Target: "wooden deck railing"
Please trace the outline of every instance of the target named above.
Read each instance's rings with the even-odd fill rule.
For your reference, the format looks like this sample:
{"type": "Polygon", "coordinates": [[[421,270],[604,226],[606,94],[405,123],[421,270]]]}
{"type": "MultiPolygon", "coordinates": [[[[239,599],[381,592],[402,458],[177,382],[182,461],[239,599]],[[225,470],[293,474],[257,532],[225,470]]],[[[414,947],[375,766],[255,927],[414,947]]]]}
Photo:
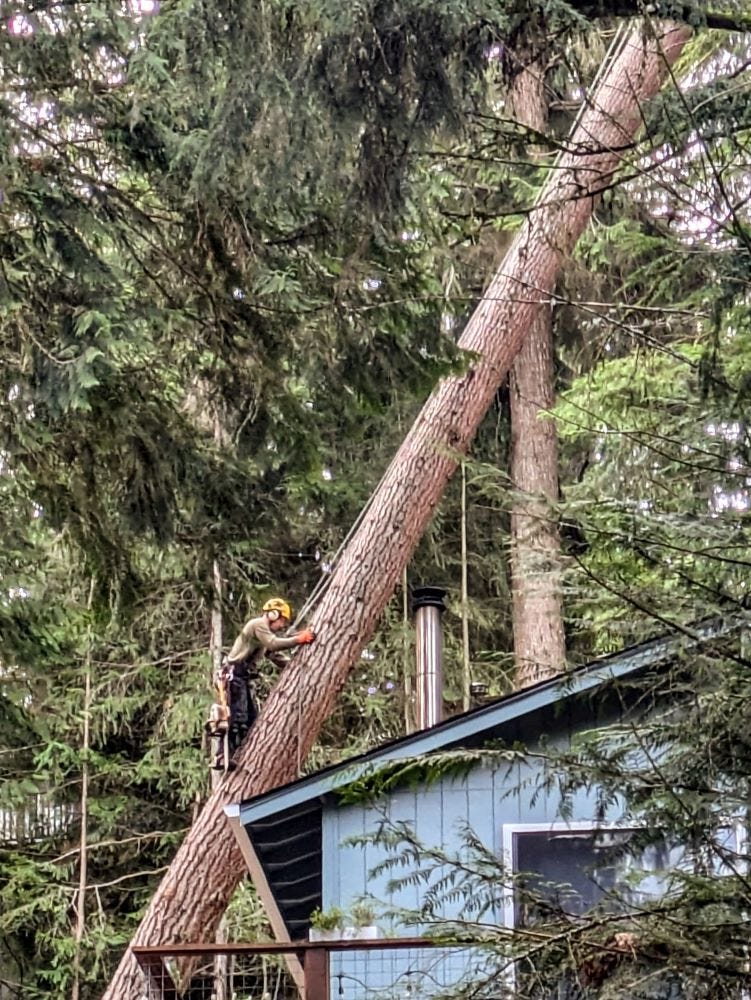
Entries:
{"type": "MultiPolygon", "coordinates": [[[[250,1000],[255,997],[270,1000],[374,1000],[402,1000],[407,997],[428,999],[444,995],[477,969],[477,947],[421,938],[393,938],[373,940],[303,941],[252,944],[192,944],[133,948],[133,953],[144,974],[144,997],[148,1000],[250,1000]]],[[[491,992],[480,990],[475,994],[479,1000],[499,996],[495,985],[491,992]]]]}

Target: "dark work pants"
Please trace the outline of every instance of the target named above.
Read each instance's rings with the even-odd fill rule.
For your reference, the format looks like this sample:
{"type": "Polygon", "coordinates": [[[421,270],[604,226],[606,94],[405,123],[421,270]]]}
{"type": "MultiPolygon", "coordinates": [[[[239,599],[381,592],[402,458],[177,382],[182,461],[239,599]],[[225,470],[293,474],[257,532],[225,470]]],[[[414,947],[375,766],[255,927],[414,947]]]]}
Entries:
{"type": "Polygon", "coordinates": [[[257,718],[258,711],[248,679],[244,674],[240,676],[233,676],[229,684],[229,699],[230,717],[229,746],[231,754],[239,747],[257,718]]]}

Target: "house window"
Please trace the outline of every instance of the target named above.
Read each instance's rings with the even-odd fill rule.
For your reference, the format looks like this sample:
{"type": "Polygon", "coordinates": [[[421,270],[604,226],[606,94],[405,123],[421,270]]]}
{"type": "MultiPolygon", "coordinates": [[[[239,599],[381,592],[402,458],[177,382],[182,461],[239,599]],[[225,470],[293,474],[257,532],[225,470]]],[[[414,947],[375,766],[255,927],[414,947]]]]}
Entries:
{"type": "Polygon", "coordinates": [[[547,827],[541,830],[528,829],[514,832],[512,844],[513,870],[518,873],[530,873],[522,880],[529,893],[514,894],[513,923],[516,927],[534,925],[540,917],[532,898],[539,899],[541,903],[551,904],[564,915],[574,918],[582,916],[599,904],[606,905],[621,884],[629,866],[627,858],[617,858],[618,847],[626,844],[633,830],[602,830],[547,827]]]}
{"type": "MultiPolygon", "coordinates": [[[[596,827],[591,823],[507,825],[503,829],[504,864],[518,876],[516,891],[509,888],[504,901],[504,923],[510,928],[521,930],[546,922],[575,924],[595,909],[618,914],[660,899],[669,889],[671,871],[691,871],[697,860],[684,846],[647,846],[634,851],[622,850],[639,831],[622,826],[596,827]]],[[[575,1000],[596,995],[592,985],[598,971],[601,975],[608,962],[593,963],[580,967],[573,965],[553,977],[539,966],[541,951],[532,947],[529,959],[520,959],[509,972],[510,994],[516,988],[531,1000],[575,1000]]],[[[739,858],[745,858],[745,832],[742,823],[732,821],[717,830],[715,842],[704,859],[720,873],[737,867],[739,858]]],[[[683,996],[680,981],[673,973],[649,970],[653,1000],[680,1000],[683,996]]]]}
{"type": "MultiPolygon", "coordinates": [[[[670,862],[672,852],[649,849],[634,860],[625,849],[636,831],[632,828],[595,826],[587,822],[566,824],[510,825],[503,828],[505,866],[517,875],[515,892],[509,889],[505,902],[504,923],[518,930],[553,921],[560,929],[562,922],[576,923],[595,908],[617,912],[626,906],[658,897],[664,892],[664,881],[660,873],[670,862]]],[[[592,980],[585,965],[580,967],[557,954],[548,959],[539,948],[533,945],[527,958],[520,958],[509,971],[509,994],[517,992],[531,1000],[581,1000],[597,994],[589,990],[592,980]]],[[[676,984],[671,982],[654,995],[661,1000],[680,1000],[671,991],[676,984]]]]}
{"type": "MultiPolygon", "coordinates": [[[[510,824],[503,827],[503,847],[505,868],[520,874],[529,873],[520,880],[529,892],[506,893],[504,923],[510,927],[532,926],[540,917],[529,897],[535,897],[542,905],[552,904],[561,915],[575,920],[597,907],[616,912],[623,908],[642,905],[658,899],[667,892],[669,874],[677,870],[692,871],[698,859],[683,847],[650,845],[633,852],[623,850],[638,829],[614,825],[597,827],[591,822],[546,824],[510,824]]],[[[745,828],[741,822],[731,820],[716,830],[714,845],[706,845],[702,865],[710,864],[718,874],[746,869],[747,854],[745,828]]]]}

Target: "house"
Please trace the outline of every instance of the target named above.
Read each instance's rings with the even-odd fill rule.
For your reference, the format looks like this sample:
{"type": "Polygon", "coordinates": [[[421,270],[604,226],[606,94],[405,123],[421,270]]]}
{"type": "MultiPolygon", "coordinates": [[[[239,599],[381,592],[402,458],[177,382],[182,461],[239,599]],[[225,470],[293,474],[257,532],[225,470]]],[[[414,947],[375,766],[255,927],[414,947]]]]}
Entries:
{"type": "MultiPolygon", "coordinates": [[[[570,883],[578,891],[585,907],[603,893],[602,875],[596,883],[588,874],[606,843],[624,832],[617,802],[606,816],[596,817],[595,790],[577,792],[563,820],[560,795],[554,783],[546,787],[537,780],[547,765],[543,754],[534,753],[544,746],[566,747],[578,732],[624,720],[645,708],[637,702],[636,681],[648,671],[660,671],[680,657],[689,658],[701,642],[737,635],[740,624],[714,621],[696,627],[693,638],[678,636],[654,639],[504,697],[249,800],[226,807],[228,819],[265,906],[276,937],[283,942],[307,937],[312,911],[336,906],[346,910],[366,894],[392,909],[418,909],[425,886],[417,881],[390,892],[388,872],[372,878],[372,870],[388,856],[388,847],[378,843],[352,844],[351,838],[364,836],[383,823],[408,823],[422,843],[437,844],[448,850],[460,848],[461,827],[468,824],[487,849],[516,871],[534,871],[550,881],[570,883]],[[342,802],[341,792],[357,779],[393,762],[460,748],[479,749],[491,741],[527,748],[509,767],[481,762],[463,775],[391,790],[375,801],[342,802]]],[[[497,920],[511,928],[524,917],[510,894],[497,920]]],[[[415,933],[397,923],[390,928],[391,937],[415,933]]]]}

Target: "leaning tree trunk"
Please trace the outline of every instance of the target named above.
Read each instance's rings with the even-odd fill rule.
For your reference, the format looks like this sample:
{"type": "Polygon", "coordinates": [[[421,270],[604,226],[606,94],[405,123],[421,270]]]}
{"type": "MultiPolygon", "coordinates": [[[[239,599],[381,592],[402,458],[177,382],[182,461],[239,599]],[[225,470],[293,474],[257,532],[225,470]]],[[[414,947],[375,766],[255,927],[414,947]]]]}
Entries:
{"type": "MultiPolygon", "coordinates": [[[[513,364],[509,379],[511,423],[510,477],[514,490],[511,509],[511,543],[510,548],[512,611],[516,688],[521,688],[559,672],[564,668],[566,656],[561,585],[560,538],[554,511],[558,496],[558,443],[554,422],[544,416],[555,405],[552,306],[546,301],[538,307],[525,340],[513,364]]],[[[544,60],[529,53],[520,53],[523,64],[510,89],[509,102],[512,114],[519,122],[544,135],[547,123],[547,107],[544,60]]]]}
{"type": "MultiPolygon", "coordinates": [[[[133,944],[149,945],[209,940],[245,870],[241,854],[226,826],[223,805],[264,792],[297,776],[299,763],[308,753],[392,593],[446,486],[523,342],[540,303],[550,296],[563,258],[570,253],[590,217],[595,195],[606,186],[641,122],[641,104],[657,92],[667,69],[691,35],[690,27],[667,25],[659,46],[636,28],[599,86],[571,137],[571,146],[512,245],[463,334],[459,345],[477,357],[463,375],[444,379],[430,397],[391,464],[353,538],[342,555],[314,620],[318,641],[298,654],[281,676],[250,735],[237,754],[238,769],[212,795],[178,851],[134,937],[133,944]]],[[[127,951],[104,996],[106,1000],[139,1000],[143,982],[132,953],[127,951]]]]}

